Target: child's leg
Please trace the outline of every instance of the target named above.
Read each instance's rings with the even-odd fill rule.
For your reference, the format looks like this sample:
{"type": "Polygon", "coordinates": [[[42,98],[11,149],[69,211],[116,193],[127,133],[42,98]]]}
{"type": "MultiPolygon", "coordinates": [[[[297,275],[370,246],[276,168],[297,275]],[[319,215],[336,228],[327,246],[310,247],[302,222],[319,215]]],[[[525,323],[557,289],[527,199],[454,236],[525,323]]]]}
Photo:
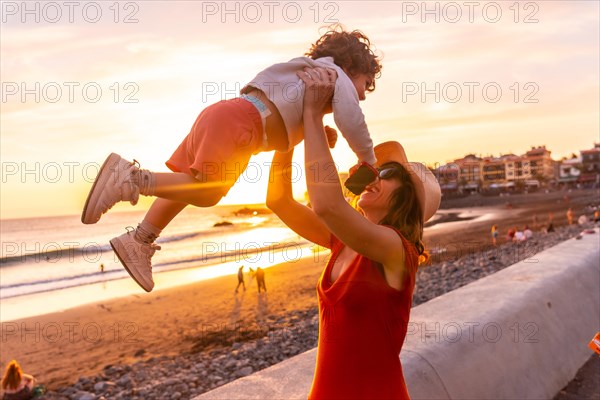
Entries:
{"type": "MultiPolygon", "coordinates": [[[[139,195],[154,196],[174,202],[189,204],[201,207],[208,207],[216,205],[221,198],[225,195],[234,182],[227,182],[214,179],[210,182],[202,182],[187,174],[179,172],[169,173],[156,173],[138,168],[133,164],[112,153],[102,167],[87,198],[82,215],[82,222],[86,224],[96,223],[113,205],[120,201],[127,200],[133,204],[137,203],[139,195]]],[[[179,212],[185,206],[180,206],[179,212]]]]}
{"type": "Polygon", "coordinates": [[[143,221],[150,224],[158,229],[162,230],[171,222],[173,218],[181,212],[188,204],[161,198],[156,198],[152,205],[146,214],[143,221]]]}
{"type": "Polygon", "coordinates": [[[155,196],[175,202],[183,203],[201,207],[210,207],[215,205],[223,196],[231,185],[224,182],[202,182],[184,173],[153,173],[156,182],[154,193],[155,196]]]}
{"type": "Polygon", "coordinates": [[[220,102],[204,110],[198,118],[191,131],[166,163],[173,173],[155,173],[141,169],[136,164],[123,159],[115,153],[110,155],[102,166],[87,198],[82,215],[82,222],[86,224],[94,224],[117,202],[128,201],[136,205],[139,195],[153,196],[202,207],[208,207],[217,204],[245,169],[252,155],[260,150],[263,141],[261,116],[251,103],[244,101],[220,102]]]}

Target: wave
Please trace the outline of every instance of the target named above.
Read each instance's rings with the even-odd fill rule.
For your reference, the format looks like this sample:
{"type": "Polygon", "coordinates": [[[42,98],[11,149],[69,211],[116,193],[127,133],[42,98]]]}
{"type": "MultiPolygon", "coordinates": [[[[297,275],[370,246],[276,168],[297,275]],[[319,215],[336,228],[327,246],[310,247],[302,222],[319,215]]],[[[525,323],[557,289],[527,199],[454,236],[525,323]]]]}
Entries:
{"type": "MultiPolygon", "coordinates": [[[[120,269],[101,272],[97,271],[94,272],[55,278],[45,279],[23,283],[18,283],[6,285],[0,285],[0,299],[5,299],[27,295],[47,292],[79,286],[104,282],[125,278],[128,276],[124,269],[120,269]]],[[[296,241],[284,242],[274,245],[222,252],[209,255],[193,255],[180,259],[167,261],[153,265],[153,272],[158,273],[180,269],[195,268],[199,266],[198,263],[202,263],[201,267],[222,263],[224,258],[231,259],[239,259],[243,258],[247,259],[249,255],[261,253],[265,251],[281,250],[293,244],[296,247],[302,247],[311,243],[305,240],[300,242],[296,241]]],[[[189,234],[178,235],[187,238],[200,235],[202,234],[189,235],[189,234]]]]}
{"type": "MultiPolygon", "coordinates": [[[[2,242],[2,248],[4,253],[8,252],[15,253],[20,250],[19,254],[12,254],[0,258],[0,267],[20,263],[34,262],[38,263],[42,261],[55,262],[65,257],[74,257],[79,256],[88,257],[103,253],[112,251],[110,244],[101,245],[95,242],[86,243],[82,246],[78,246],[74,245],[61,248],[58,243],[53,243],[45,244],[41,250],[39,249],[40,245],[38,243],[36,249],[28,250],[26,243],[2,242]]],[[[215,230],[210,232],[204,231],[178,234],[162,237],[157,239],[156,244],[176,242],[205,236],[209,236],[221,233],[224,230],[215,230]]],[[[69,241],[64,243],[68,245],[69,241]]]]}

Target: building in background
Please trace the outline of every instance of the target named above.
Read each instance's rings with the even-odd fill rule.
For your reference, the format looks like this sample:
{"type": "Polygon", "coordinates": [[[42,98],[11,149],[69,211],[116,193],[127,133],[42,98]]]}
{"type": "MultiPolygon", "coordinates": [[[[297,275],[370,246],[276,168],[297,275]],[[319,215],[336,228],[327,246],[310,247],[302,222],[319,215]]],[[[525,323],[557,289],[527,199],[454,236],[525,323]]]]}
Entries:
{"type": "Polygon", "coordinates": [[[529,161],[527,158],[510,154],[503,157],[505,161],[506,175],[506,180],[510,182],[511,181],[520,181],[528,179],[531,179],[531,171],[529,161]]]}
{"type": "Polygon", "coordinates": [[[557,187],[579,187],[583,185],[587,187],[600,187],[600,143],[596,143],[592,149],[580,151],[581,157],[567,160],[555,161],[551,158],[551,151],[544,146],[533,147],[523,155],[505,154],[498,157],[489,156],[481,158],[473,154],[469,154],[464,157],[434,169],[433,171],[441,186],[443,195],[482,192],[531,191],[540,188],[557,187]]]}
{"type": "Polygon", "coordinates": [[[600,143],[595,143],[594,148],[580,151],[581,157],[581,173],[578,180],[579,183],[586,187],[596,187],[600,186],[600,143]]]}
{"type": "Polygon", "coordinates": [[[501,157],[485,157],[482,161],[482,190],[496,190],[502,187],[507,182],[505,160],[501,157]]]}
{"type": "Polygon", "coordinates": [[[559,187],[567,187],[571,188],[576,187],[579,178],[581,174],[581,157],[576,157],[569,159],[565,159],[559,162],[558,180],[559,187]]]}
{"type": "Polygon", "coordinates": [[[439,182],[442,193],[446,195],[449,194],[453,194],[457,193],[459,189],[458,184],[458,179],[460,172],[460,168],[457,164],[453,163],[449,163],[434,169],[433,172],[439,182]]]}
{"type": "Polygon", "coordinates": [[[469,154],[462,158],[454,160],[454,164],[459,167],[458,184],[459,191],[466,193],[472,193],[477,192],[480,190],[482,178],[481,173],[481,167],[482,159],[473,154],[469,154]]]}
{"type": "Polygon", "coordinates": [[[551,157],[551,152],[544,146],[540,146],[536,147],[532,147],[531,150],[527,151],[523,158],[529,162],[530,178],[538,181],[543,185],[552,182],[555,178],[555,162],[551,157]]]}

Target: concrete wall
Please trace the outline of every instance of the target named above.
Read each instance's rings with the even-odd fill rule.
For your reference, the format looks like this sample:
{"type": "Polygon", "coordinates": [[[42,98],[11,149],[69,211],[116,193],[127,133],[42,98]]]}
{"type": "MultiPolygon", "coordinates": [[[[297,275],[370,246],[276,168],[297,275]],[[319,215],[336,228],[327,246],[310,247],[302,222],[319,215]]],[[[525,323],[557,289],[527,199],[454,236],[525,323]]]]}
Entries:
{"type": "MultiPolygon", "coordinates": [[[[400,355],[408,388],[413,399],[550,399],[572,379],[591,354],[587,344],[600,329],[600,235],[597,229],[595,234],[585,235],[579,240],[572,239],[531,257],[510,267],[418,306],[412,310],[407,339],[400,355]]],[[[195,399],[305,399],[313,378],[316,348],[305,353],[201,395],[195,399]]]]}

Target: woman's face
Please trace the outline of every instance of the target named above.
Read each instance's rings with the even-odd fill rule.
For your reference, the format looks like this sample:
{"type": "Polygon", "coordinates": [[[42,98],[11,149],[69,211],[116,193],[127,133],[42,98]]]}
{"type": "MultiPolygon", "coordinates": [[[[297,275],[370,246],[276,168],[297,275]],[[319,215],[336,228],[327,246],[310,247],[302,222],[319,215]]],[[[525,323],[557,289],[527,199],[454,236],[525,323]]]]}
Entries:
{"type": "MultiPolygon", "coordinates": [[[[377,178],[374,182],[367,186],[365,190],[360,196],[358,203],[359,207],[367,213],[375,211],[375,212],[387,214],[391,197],[394,191],[402,185],[397,173],[389,178],[377,178]]],[[[388,168],[394,168],[385,166],[379,170],[384,170],[388,168]]]]}

